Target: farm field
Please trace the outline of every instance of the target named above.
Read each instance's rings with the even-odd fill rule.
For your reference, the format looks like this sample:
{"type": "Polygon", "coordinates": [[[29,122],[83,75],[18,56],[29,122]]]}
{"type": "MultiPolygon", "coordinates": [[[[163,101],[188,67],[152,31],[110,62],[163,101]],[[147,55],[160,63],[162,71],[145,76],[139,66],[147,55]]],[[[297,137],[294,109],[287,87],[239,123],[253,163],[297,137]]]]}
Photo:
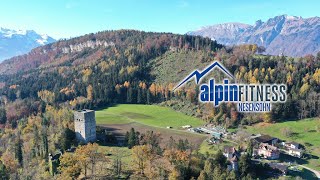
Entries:
{"type": "Polygon", "coordinates": [[[207,138],[207,135],[189,132],[181,128],[181,126],[188,125],[195,127],[200,126],[204,124],[202,120],[188,116],[165,107],[162,107],[154,105],[143,105],[125,104],[121,104],[116,106],[110,107],[106,109],[96,111],[96,117],[97,125],[103,127],[108,131],[113,133],[118,139],[124,138],[126,132],[133,128],[137,131],[144,133],[147,131],[153,131],[157,133],[160,133],[162,138],[161,145],[164,146],[172,136],[176,141],[180,139],[188,139],[189,142],[196,147],[199,147],[202,142],[207,138]],[[170,129],[166,129],[167,126],[173,127],[170,129]]]}
{"type": "Polygon", "coordinates": [[[105,124],[125,124],[134,122],[150,126],[157,127],[165,128],[168,126],[172,127],[172,129],[181,129],[181,126],[188,125],[195,127],[205,124],[199,119],[182,114],[184,113],[177,112],[171,109],[154,105],[145,105],[125,104],[121,104],[101,110],[96,111],[96,120],[98,125],[105,124]]]}
{"type": "Polygon", "coordinates": [[[246,131],[255,134],[267,134],[271,136],[279,138],[282,140],[290,141],[294,141],[299,143],[305,146],[307,153],[311,154],[312,158],[308,159],[305,163],[306,165],[319,171],[320,171],[320,133],[319,131],[320,119],[316,118],[311,118],[295,121],[291,121],[275,123],[275,124],[260,123],[253,126],[246,126],[246,131]],[[291,133],[291,135],[287,136],[283,133],[284,129],[288,129],[291,133]]]}

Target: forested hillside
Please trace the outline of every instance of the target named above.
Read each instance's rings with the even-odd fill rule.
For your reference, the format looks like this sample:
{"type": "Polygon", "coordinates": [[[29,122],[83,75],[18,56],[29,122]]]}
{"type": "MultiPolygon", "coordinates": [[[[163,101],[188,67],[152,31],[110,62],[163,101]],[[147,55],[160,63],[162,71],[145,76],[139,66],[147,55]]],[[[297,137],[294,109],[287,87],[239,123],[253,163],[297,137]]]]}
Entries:
{"type": "MultiPolygon", "coordinates": [[[[69,40],[61,41],[35,49],[27,55],[17,57],[4,62],[0,66],[4,75],[1,76],[2,86],[1,92],[3,96],[2,102],[9,106],[10,102],[14,102],[15,109],[21,109],[21,113],[10,112],[11,108],[6,108],[8,124],[16,124],[16,121],[23,117],[36,111],[37,107],[30,110],[31,106],[26,106],[19,101],[41,101],[52,105],[56,105],[67,102],[72,108],[81,108],[85,107],[89,108],[105,106],[112,103],[149,103],[163,101],[156,97],[156,91],[149,91],[148,89],[157,88],[152,84],[154,77],[149,73],[153,67],[151,60],[167,52],[190,51],[202,51],[208,54],[222,47],[210,39],[197,37],[176,35],[166,33],[149,33],[137,31],[122,30],[120,31],[114,31],[102,32],[95,34],[91,34],[69,40]]],[[[34,107],[42,103],[32,103],[34,107]]]]}
{"type": "MultiPolygon", "coordinates": [[[[1,124],[15,124],[20,118],[36,112],[46,103],[55,106],[63,104],[75,109],[84,108],[97,108],[116,103],[139,103],[143,104],[160,103],[187,114],[218,123],[228,122],[231,127],[240,123],[252,123],[260,121],[271,121],[311,117],[319,115],[318,107],[320,98],[319,94],[320,74],[319,54],[315,57],[311,55],[303,58],[293,58],[281,56],[265,56],[255,54],[260,49],[255,45],[243,45],[228,49],[207,38],[193,36],[164,33],[151,33],[129,30],[99,32],[68,40],[64,40],[35,49],[27,55],[17,57],[6,61],[0,65],[2,102],[5,106],[6,117],[1,124]],[[253,115],[245,115],[236,113],[234,104],[226,104],[215,109],[209,104],[205,105],[197,103],[197,87],[192,82],[185,88],[173,93],[172,89],[177,83],[194,69],[201,69],[214,60],[221,61],[235,76],[238,82],[255,83],[285,83],[288,87],[288,99],[286,103],[274,105],[272,113],[253,115]],[[20,109],[16,114],[13,109],[20,109]]],[[[213,73],[212,77],[222,78],[220,73],[213,73]]]]}
{"type": "MultiPolygon", "coordinates": [[[[199,117],[205,121],[224,125],[228,127],[235,127],[241,124],[250,124],[261,121],[267,122],[301,118],[319,116],[320,94],[320,53],[315,57],[310,55],[303,58],[293,58],[281,56],[265,56],[257,54],[260,49],[255,45],[244,45],[231,48],[226,48],[207,38],[166,33],[151,33],[127,30],[99,32],[68,40],[62,40],[52,44],[37,48],[28,54],[11,59],[0,64],[1,98],[0,118],[1,130],[0,152],[1,156],[0,172],[5,180],[10,176],[13,180],[22,177],[40,179],[51,179],[52,166],[48,162],[48,155],[59,150],[67,150],[73,145],[77,145],[74,138],[74,129],[72,109],[80,109],[85,108],[96,109],[120,103],[157,104],[170,107],[191,116],[199,117]],[[223,104],[216,108],[209,104],[199,104],[197,97],[198,88],[193,82],[173,93],[172,88],[189,73],[195,69],[201,69],[214,60],[221,61],[236,78],[237,82],[256,83],[285,83],[288,87],[288,99],[286,103],[274,105],[272,113],[258,114],[241,114],[236,111],[234,104],[223,104]]],[[[54,176],[63,179],[66,172],[72,172],[67,176],[78,177],[82,171],[78,167],[68,166],[73,159],[66,152],[61,163],[60,175],[54,176]],[[64,171],[63,167],[72,169],[64,171]]],[[[191,170],[188,164],[178,164],[174,168],[180,167],[179,172],[171,171],[178,177],[198,177],[201,169],[191,170]],[[189,167],[190,172],[186,173],[184,167],[189,167]]],[[[240,177],[254,176],[254,173],[245,168],[240,177]]],[[[218,79],[224,78],[222,74],[215,71],[209,76],[218,79]]],[[[86,152],[81,148],[74,153],[79,156],[86,152]]],[[[204,156],[196,155],[189,159],[198,160],[204,156]]],[[[186,153],[190,152],[185,149],[171,152],[186,153]]],[[[225,168],[225,160],[221,160],[221,167],[225,168]]],[[[224,173],[215,173],[223,177],[228,176],[224,173]]],[[[222,157],[220,151],[214,159],[222,157]]],[[[90,151],[97,151],[94,144],[90,151]]],[[[188,156],[182,156],[184,162],[188,156]]],[[[203,163],[198,166],[203,168],[203,163]]],[[[109,137],[111,134],[103,134],[109,137]]],[[[247,161],[246,158],[239,161],[247,161]]]]}

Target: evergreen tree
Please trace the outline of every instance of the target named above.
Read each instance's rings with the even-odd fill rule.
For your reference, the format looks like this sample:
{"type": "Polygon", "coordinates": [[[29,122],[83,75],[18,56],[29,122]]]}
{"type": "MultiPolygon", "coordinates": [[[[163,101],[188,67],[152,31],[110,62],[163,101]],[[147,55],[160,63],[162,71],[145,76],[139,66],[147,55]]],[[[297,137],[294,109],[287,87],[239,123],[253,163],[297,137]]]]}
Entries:
{"type": "Polygon", "coordinates": [[[208,178],[212,179],[213,177],[213,173],[214,169],[213,160],[210,158],[206,160],[205,163],[204,168],[204,172],[207,174],[208,178]]]}
{"type": "Polygon", "coordinates": [[[127,130],[124,141],[124,146],[127,146],[128,147],[129,133],[127,130]]]}
{"type": "Polygon", "coordinates": [[[132,87],[129,87],[127,90],[127,101],[126,99],[127,103],[133,103],[133,99],[132,95],[133,97],[133,92],[132,87]]]}
{"type": "Polygon", "coordinates": [[[17,136],[15,140],[15,157],[18,161],[21,167],[23,164],[23,156],[22,145],[22,141],[20,137],[20,133],[18,131],[17,136]]]}
{"type": "Polygon", "coordinates": [[[0,108],[0,124],[5,124],[7,120],[6,114],[6,110],[4,108],[0,108]]]}
{"type": "Polygon", "coordinates": [[[139,87],[137,93],[137,103],[140,104],[142,103],[142,91],[139,87]]]}
{"type": "Polygon", "coordinates": [[[182,150],[183,151],[187,149],[183,140],[181,139],[178,140],[177,148],[178,150],[182,150]]]}
{"type": "Polygon", "coordinates": [[[247,155],[243,155],[240,157],[239,164],[239,169],[240,177],[243,178],[247,176],[247,174],[248,176],[251,168],[250,165],[251,165],[250,162],[251,161],[249,156],[247,155]]]}
{"type": "Polygon", "coordinates": [[[32,139],[35,151],[37,156],[39,156],[41,152],[40,151],[40,138],[38,130],[38,127],[35,125],[33,125],[33,139],[32,139]]]}
{"type": "Polygon", "coordinates": [[[6,167],[2,162],[1,160],[0,162],[0,179],[3,180],[9,180],[9,175],[6,167]]]}
{"type": "Polygon", "coordinates": [[[237,179],[237,175],[235,171],[233,169],[231,172],[230,170],[227,176],[227,180],[236,180],[237,179]]]}
{"type": "Polygon", "coordinates": [[[149,90],[145,90],[147,91],[146,95],[147,93],[146,98],[147,96],[146,100],[147,98],[146,103],[149,104],[151,103],[151,94],[149,90]]]}
{"type": "Polygon", "coordinates": [[[43,153],[43,157],[47,162],[48,160],[48,150],[49,152],[48,148],[49,150],[48,139],[46,130],[43,130],[42,133],[41,137],[42,141],[43,153]]]}
{"type": "Polygon", "coordinates": [[[218,180],[223,178],[221,178],[222,174],[222,170],[220,166],[219,165],[215,167],[213,173],[213,179],[218,179],[218,180]]]}
{"type": "Polygon", "coordinates": [[[128,144],[128,148],[130,149],[134,146],[135,146],[137,141],[136,137],[136,133],[134,129],[135,128],[131,128],[130,133],[129,131],[128,144]]]}
{"type": "Polygon", "coordinates": [[[63,130],[62,137],[60,143],[60,147],[64,150],[71,148],[71,146],[75,139],[75,132],[68,128],[66,128],[63,130]]]}
{"type": "Polygon", "coordinates": [[[215,154],[214,159],[215,162],[213,163],[221,166],[221,167],[225,167],[226,165],[226,158],[223,154],[221,150],[220,150],[215,154]]]}
{"type": "Polygon", "coordinates": [[[252,157],[253,151],[253,145],[251,141],[252,140],[249,140],[247,146],[247,153],[249,157],[252,157]]]}

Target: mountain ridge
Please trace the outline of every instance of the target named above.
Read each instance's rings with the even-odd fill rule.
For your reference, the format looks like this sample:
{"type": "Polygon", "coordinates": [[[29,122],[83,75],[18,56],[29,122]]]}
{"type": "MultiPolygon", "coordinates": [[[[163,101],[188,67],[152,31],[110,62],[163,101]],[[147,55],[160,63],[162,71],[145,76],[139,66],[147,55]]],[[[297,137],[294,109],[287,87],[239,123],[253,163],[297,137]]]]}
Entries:
{"type": "Polygon", "coordinates": [[[25,54],[37,47],[51,43],[56,41],[55,39],[51,37],[46,34],[40,34],[33,30],[16,30],[0,27],[0,62],[6,59],[12,58],[12,57],[25,54]]]}
{"type": "MultiPolygon", "coordinates": [[[[201,46],[200,42],[210,44],[213,46],[221,47],[221,45],[217,45],[216,42],[206,38],[174,34],[170,33],[157,33],[132,30],[111,30],[109,31],[102,31],[95,33],[88,34],[70,39],[60,40],[53,43],[42,46],[32,49],[29,53],[8,59],[0,63],[0,74],[13,74],[39,68],[44,68],[52,66],[57,66],[67,64],[78,65],[84,63],[88,63],[99,60],[104,59],[112,58],[114,51],[119,51],[119,49],[131,48],[131,46],[141,46],[145,47],[139,51],[152,51],[150,49],[162,47],[160,51],[174,51],[177,49],[185,49],[196,48],[190,46],[196,46],[197,51],[201,46]],[[185,46],[183,41],[184,37],[188,41],[185,46]],[[197,39],[197,42],[189,42],[191,39],[197,39]],[[167,39],[173,39],[170,41],[167,39]]],[[[142,52],[135,52],[136,54],[140,54],[142,52]]]]}
{"type": "Polygon", "coordinates": [[[266,49],[266,53],[272,55],[277,55],[281,54],[294,57],[303,56],[310,54],[315,54],[320,51],[320,18],[318,17],[303,18],[300,16],[279,15],[269,19],[264,22],[261,20],[257,20],[254,25],[252,25],[241,23],[226,23],[209,26],[205,26],[195,31],[188,32],[189,35],[198,35],[217,40],[218,43],[224,44],[229,46],[243,44],[256,44],[260,46],[264,46],[266,49]]]}

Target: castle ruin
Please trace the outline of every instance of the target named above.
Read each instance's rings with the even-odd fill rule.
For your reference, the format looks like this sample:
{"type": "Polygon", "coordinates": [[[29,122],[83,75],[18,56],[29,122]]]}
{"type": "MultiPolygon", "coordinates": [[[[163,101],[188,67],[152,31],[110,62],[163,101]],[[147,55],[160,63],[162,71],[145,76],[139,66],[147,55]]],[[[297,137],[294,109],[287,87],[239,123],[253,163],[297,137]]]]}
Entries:
{"type": "Polygon", "coordinates": [[[85,110],[79,110],[74,112],[74,119],[76,138],[78,142],[86,143],[96,141],[96,128],[95,111],[91,110],[83,109],[85,110]]]}

